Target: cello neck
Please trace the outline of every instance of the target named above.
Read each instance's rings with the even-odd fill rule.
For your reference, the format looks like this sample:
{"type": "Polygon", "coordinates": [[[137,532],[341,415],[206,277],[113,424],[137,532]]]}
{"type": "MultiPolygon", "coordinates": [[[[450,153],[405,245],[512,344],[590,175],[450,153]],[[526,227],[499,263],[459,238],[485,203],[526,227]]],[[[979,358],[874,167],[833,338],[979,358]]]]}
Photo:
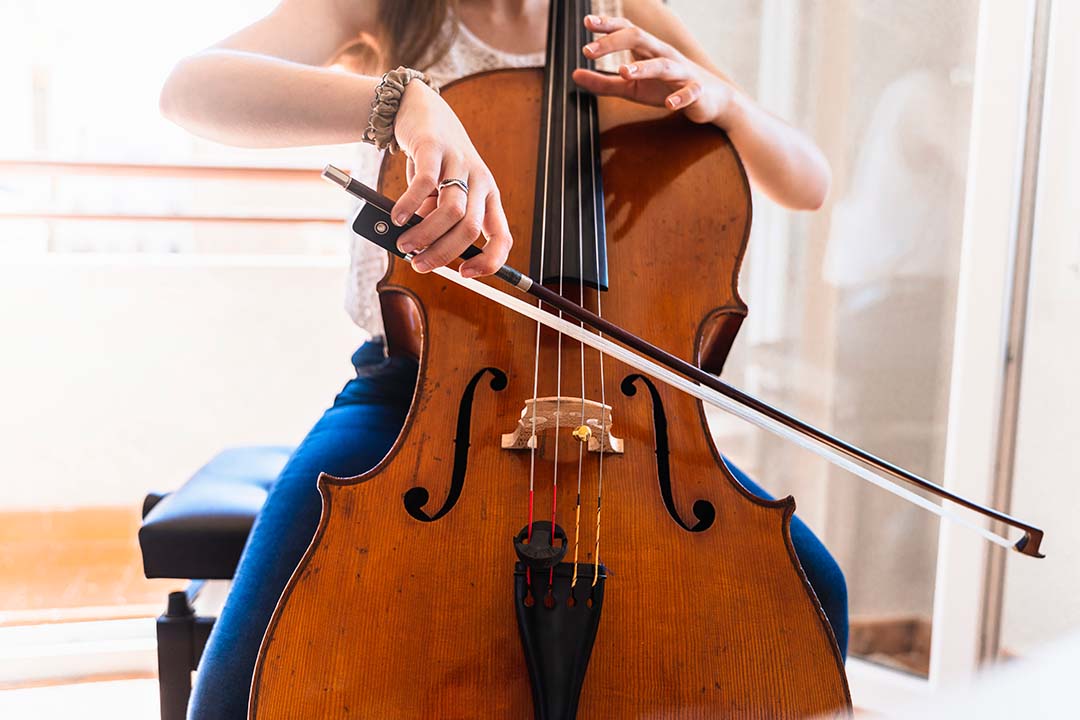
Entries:
{"type": "Polygon", "coordinates": [[[539,142],[530,274],[541,282],[556,285],[561,281],[606,290],[608,273],[597,103],[595,96],[578,89],[572,78],[575,68],[593,68],[593,62],[582,55],[581,48],[589,39],[583,22],[591,4],[589,0],[552,0],[550,6],[543,101],[539,142]]]}

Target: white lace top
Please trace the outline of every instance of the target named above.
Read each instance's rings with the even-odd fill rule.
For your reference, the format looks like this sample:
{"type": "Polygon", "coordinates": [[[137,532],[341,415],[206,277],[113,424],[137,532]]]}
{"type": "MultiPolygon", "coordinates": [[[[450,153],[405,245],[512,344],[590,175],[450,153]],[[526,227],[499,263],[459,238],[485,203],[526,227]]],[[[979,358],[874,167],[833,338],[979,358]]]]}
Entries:
{"type": "MultiPolygon", "coordinates": [[[[545,58],[544,52],[523,54],[511,53],[494,48],[477,37],[463,23],[459,23],[456,39],[442,58],[424,70],[439,87],[462,77],[484,71],[504,68],[543,67],[545,58]]],[[[376,284],[386,272],[387,262],[386,252],[350,231],[350,267],[347,279],[345,308],[355,323],[373,337],[383,335],[383,326],[376,288],[376,284]]],[[[382,156],[372,145],[358,144],[357,154],[351,169],[353,176],[369,185],[375,186],[382,156]]],[[[621,9],[621,0],[594,0],[594,13],[606,15],[617,15],[621,9]]]]}

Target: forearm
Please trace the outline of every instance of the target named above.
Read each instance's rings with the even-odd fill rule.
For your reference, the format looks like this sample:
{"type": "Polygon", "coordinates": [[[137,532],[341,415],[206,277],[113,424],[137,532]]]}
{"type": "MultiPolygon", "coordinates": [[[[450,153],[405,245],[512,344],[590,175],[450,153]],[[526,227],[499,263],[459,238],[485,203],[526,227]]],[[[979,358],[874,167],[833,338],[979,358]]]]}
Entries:
{"type": "Polygon", "coordinates": [[[377,78],[341,72],[252,53],[223,49],[210,49],[181,60],[174,69],[162,90],[160,102],[163,115],[196,135],[226,144],[247,147],[279,147],[345,143],[358,141],[366,127],[377,78]]]}
{"type": "Polygon", "coordinates": [[[781,205],[798,210],[815,210],[823,204],[827,196],[831,180],[831,172],[828,162],[816,144],[804,134],[763,109],[755,102],[736,90],[724,115],[715,123],[725,129],[741,158],[752,183],[781,205]]]}

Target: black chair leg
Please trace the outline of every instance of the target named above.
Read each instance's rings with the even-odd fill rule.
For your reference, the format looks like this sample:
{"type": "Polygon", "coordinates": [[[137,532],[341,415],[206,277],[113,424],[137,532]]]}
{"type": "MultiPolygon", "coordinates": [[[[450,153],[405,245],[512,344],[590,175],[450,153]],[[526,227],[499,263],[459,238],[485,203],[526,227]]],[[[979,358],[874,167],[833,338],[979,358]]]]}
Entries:
{"type": "Polygon", "coordinates": [[[191,691],[191,673],[196,668],[215,618],[197,617],[192,604],[203,586],[203,581],[193,581],[185,591],[177,591],[169,594],[166,612],[158,618],[156,622],[160,708],[162,720],[185,720],[191,691]]]}

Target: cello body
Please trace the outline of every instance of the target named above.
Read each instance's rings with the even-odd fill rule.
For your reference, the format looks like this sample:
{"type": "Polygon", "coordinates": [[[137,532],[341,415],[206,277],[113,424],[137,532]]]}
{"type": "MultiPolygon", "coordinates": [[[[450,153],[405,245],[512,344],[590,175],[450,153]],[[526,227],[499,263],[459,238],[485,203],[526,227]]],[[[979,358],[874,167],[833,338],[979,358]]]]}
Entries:
{"type": "MultiPolygon", "coordinates": [[[[499,438],[513,430],[537,382],[541,395],[584,396],[611,405],[610,432],[623,440],[623,452],[604,458],[601,556],[607,571],[603,610],[575,712],[580,718],[800,717],[849,713],[850,701],[841,654],[794,552],[789,532],[794,500],[765,501],[746,492],[724,467],[697,400],[643,378],[609,357],[601,372],[598,354],[543,332],[533,322],[490,304],[434,274],[421,275],[394,259],[380,286],[392,352],[419,352],[419,379],[405,427],[379,466],[357,478],[320,477],[324,510],[315,538],[291,579],[267,629],[252,684],[250,718],[538,718],[515,613],[513,539],[526,521],[531,454],[503,449],[499,438]]],[[[750,226],[750,193],[739,159],[722,131],[624,101],[600,98],[599,112],[607,222],[609,291],[602,293],[603,317],[717,373],[747,309],[737,294],[737,277],[750,226]]],[[[506,70],[466,78],[443,89],[498,183],[515,243],[508,263],[527,267],[535,212],[536,149],[545,82],[541,70],[506,70]]],[[[536,517],[550,518],[558,442],[557,520],[573,536],[580,443],[568,432],[544,435],[535,457],[536,517]]],[[[593,564],[597,471],[590,461],[582,478],[580,561],[593,564]]],[[[388,156],[379,184],[393,198],[405,188],[404,157],[388,156]]],[[[596,290],[563,289],[596,307],[596,290]]]]}

